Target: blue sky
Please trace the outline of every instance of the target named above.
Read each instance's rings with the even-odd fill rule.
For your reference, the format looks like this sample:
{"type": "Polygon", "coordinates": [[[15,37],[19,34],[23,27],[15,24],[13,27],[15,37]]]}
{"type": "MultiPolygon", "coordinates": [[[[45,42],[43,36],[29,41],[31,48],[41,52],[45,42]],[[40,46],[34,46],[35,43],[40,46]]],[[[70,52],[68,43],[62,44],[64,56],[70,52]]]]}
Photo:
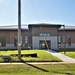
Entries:
{"type": "MultiPolygon", "coordinates": [[[[21,21],[23,21],[20,23],[24,24],[37,23],[46,23],[59,24],[63,24],[73,26],[75,25],[75,0],[21,0],[22,2],[22,10],[21,8],[22,12],[22,19],[21,21]]],[[[17,15],[18,11],[17,13],[18,9],[17,10],[18,6],[18,0],[0,0],[0,23],[1,27],[3,25],[17,25],[18,23],[18,13],[17,15]]]]}

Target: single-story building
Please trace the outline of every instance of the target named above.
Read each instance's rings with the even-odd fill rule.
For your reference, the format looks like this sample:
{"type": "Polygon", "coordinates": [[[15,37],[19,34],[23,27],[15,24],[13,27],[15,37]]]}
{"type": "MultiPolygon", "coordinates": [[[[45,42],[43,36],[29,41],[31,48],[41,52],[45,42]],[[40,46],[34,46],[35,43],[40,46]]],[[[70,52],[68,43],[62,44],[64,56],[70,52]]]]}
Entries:
{"type": "MultiPolygon", "coordinates": [[[[75,37],[74,39],[75,35],[75,26],[66,26],[59,24],[48,24],[42,23],[40,24],[34,24],[22,25],[21,28],[21,46],[22,44],[21,48],[24,49],[28,48],[29,47],[32,49],[47,49],[47,44],[49,48],[50,49],[54,49],[65,48],[63,47],[68,48],[75,48],[75,37]]],[[[19,48],[17,47],[18,41],[18,36],[17,38],[18,34],[18,25],[11,25],[9,26],[0,26],[0,49],[15,49],[19,48]]]]}

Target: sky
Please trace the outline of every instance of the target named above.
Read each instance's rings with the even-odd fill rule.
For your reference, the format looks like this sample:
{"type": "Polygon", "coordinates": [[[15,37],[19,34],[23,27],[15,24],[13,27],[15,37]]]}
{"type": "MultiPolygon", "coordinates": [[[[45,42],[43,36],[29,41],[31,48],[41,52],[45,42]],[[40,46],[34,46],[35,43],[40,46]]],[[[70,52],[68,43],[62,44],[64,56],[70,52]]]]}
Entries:
{"type": "MultiPolygon", "coordinates": [[[[75,26],[75,0],[21,0],[21,24],[26,24],[37,23],[41,23],[56,24],[63,24],[67,26],[75,26]]],[[[18,25],[18,0],[0,0],[0,26],[11,25],[18,25]]]]}

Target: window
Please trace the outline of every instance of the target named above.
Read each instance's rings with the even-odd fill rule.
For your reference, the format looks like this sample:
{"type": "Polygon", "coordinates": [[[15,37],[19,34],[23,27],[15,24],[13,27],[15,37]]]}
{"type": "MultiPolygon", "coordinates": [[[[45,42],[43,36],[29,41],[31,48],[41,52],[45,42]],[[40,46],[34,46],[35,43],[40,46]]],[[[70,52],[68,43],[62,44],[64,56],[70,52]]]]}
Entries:
{"type": "Polygon", "coordinates": [[[71,36],[68,36],[68,46],[71,46],[71,36]]]}
{"type": "Polygon", "coordinates": [[[25,44],[29,43],[28,42],[28,36],[25,36],[25,44]]]}
{"type": "Polygon", "coordinates": [[[58,36],[58,45],[61,46],[61,36],[58,36]]]}
{"type": "Polygon", "coordinates": [[[6,45],[6,36],[2,36],[4,37],[0,37],[0,47],[5,47],[6,45]]]}
{"type": "Polygon", "coordinates": [[[18,39],[16,35],[14,38],[14,46],[17,47],[18,39]]]}
{"type": "MultiPolygon", "coordinates": [[[[16,35],[14,38],[14,46],[17,47],[18,43],[18,37],[16,35]]],[[[20,39],[21,39],[21,47],[22,45],[22,35],[20,39]]]]}
{"type": "Polygon", "coordinates": [[[50,33],[40,33],[40,36],[45,37],[50,37],[50,33]]]}
{"type": "Polygon", "coordinates": [[[41,34],[40,32],[40,36],[43,36],[42,32],[41,34]]]}
{"type": "Polygon", "coordinates": [[[43,33],[43,36],[46,37],[46,33],[43,33]]]}
{"type": "Polygon", "coordinates": [[[58,43],[61,43],[61,36],[58,36],[58,43]]]}
{"type": "Polygon", "coordinates": [[[50,33],[45,34],[49,37],[50,35],[50,33]]]}
{"type": "Polygon", "coordinates": [[[25,36],[25,47],[27,48],[31,46],[28,44],[28,36],[25,36]]]}
{"type": "Polygon", "coordinates": [[[63,36],[63,44],[67,43],[66,42],[66,36],[63,36]]]}

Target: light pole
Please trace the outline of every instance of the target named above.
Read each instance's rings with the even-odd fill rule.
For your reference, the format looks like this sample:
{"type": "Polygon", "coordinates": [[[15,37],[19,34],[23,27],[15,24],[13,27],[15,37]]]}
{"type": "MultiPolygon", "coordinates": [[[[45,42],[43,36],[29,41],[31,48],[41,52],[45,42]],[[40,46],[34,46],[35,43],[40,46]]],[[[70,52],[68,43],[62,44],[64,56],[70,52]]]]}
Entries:
{"type": "Polygon", "coordinates": [[[65,48],[66,44],[66,40],[65,31],[65,25],[63,25],[64,35],[63,39],[64,41],[63,40],[64,48],[64,54],[66,54],[65,48]]]}
{"type": "Polygon", "coordinates": [[[18,58],[21,59],[21,0],[18,0],[18,58]]]}

